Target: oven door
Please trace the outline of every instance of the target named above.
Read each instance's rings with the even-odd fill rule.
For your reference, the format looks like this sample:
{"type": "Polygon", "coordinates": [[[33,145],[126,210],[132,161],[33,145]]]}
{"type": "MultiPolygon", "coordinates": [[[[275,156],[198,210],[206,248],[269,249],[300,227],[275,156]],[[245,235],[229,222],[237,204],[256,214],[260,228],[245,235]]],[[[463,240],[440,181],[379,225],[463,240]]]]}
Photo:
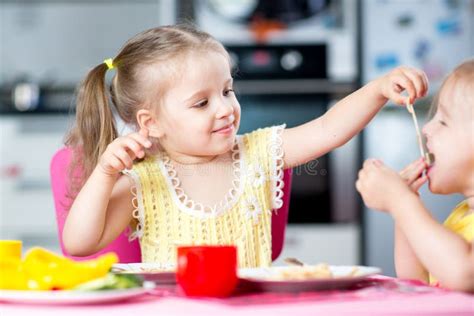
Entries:
{"type": "MultiPolygon", "coordinates": [[[[355,185],[357,167],[360,162],[360,151],[359,140],[355,138],[342,147],[303,165],[293,168],[293,178],[290,203],[289,223],[311,224],[318,223],[353,222],[357,221],[358,207],[355,185]]],[[[246,133],[261,127],[286,123],[288,127],[293,127],[307,122],[324,114],[332,103],[327,96],[319,95],[245,95],[239,97],[242,107],[242,120],[240,133],[246,133]]]]}

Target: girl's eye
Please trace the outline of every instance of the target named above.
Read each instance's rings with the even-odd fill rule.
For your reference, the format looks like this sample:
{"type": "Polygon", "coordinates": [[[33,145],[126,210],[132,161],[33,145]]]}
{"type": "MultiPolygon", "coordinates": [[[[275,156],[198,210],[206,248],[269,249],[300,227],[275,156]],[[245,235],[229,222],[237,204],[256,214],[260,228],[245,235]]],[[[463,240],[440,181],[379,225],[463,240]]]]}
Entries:
{"type": "Polygon", "coordinates": [[[229,96],[229,94],[234,92],[234,90],[232,89],[226,89],[224,92],[224,96],[229,96]]]}
{"type": "Polygon", "coordinates": [[[448,126],[447,125],[444,121],[440,120],[439,119],[439,123],[444,126],[448,126]]]}
{"type": "Polygon", "coordinates": [[[198,103],[193,106],[195,108],[200,108],[204,107],[208,104],[208,100],[204,100],[198,103]]]}

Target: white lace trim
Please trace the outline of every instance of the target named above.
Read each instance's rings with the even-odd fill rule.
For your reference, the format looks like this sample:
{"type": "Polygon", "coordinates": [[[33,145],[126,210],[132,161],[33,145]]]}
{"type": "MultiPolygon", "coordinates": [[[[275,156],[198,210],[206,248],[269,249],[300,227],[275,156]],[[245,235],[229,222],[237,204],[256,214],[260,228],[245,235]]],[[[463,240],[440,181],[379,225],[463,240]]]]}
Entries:
{"type": "Polygon", "coordinates": [[[141,185],[138,174],[132,170],[124,170],[121,172],[128,176],[133,180],[133,184],[131,187],[131,192],[133,196],[132,200],[132,204],[134,209],[132,213],[133,218],[137,219],[138,223],[134,231],[129,235],[128,240],[131,241],[137,238],[141,238],[143,236],[144,218],[144,209],[142,195],[142,190],[141,185]]]}
{"type": "Polygon", "coordinates": [[[272,183],[271,187],[272,189],[272,209],[277,210],[282,207],[283,203],[283,190],[284,184],[283,180],[284,168],[284,162],[283,158],[284,154],[282,145],[283,143],[281,136],[282,132],[286,127],[286,123],[281,125],[277,126],[272,130],[271,141],[269,151],[271,155],[272,160],[272,173],[271,177],[272,183]]]}
{"type": "Polygon", "coordinates": [[[241,136],[237,136],[236,141],[232,149],[232,159],[233,173],[234,177],[232,181],[232,187],[220,202],[212,206],[205,206],[201,203],[196,202],[189,197],[180,186],[180,181],[176,171],[171,163],[170,158],[164,153],[158,156],[158,164],[165,178],[171,193],[172,198],[180,210],[188,214],[201,219],[209,218],[218,216],[224,213],[234,205],[242,193],[245,183],[245,179],[243,170],[245,170],[245,164],[244,153],[245,149],[243,145],[241,136]]]}

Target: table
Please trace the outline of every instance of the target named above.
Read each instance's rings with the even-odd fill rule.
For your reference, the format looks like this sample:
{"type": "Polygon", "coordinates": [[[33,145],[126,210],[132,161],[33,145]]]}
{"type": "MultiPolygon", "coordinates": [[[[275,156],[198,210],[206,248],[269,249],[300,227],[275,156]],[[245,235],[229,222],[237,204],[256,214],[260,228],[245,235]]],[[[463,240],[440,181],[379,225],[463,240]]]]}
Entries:
{"type": "Polygon", "coordinates": [[[394,279],[386,277],[373,277],[362,282],[350,290],[307,292],[299,293],[253,292],[242,288],[233,296],[225,299],[205,298],[188,298],[183,295],[174,287],[159,287],[150,293],[134,299],[116,303],[92,305],[28,305],[5,303],[0,303],[0,315],[4,316],[29,315],[39,316],[70,315],[102,316],[189,315],[204,315],[208,316],[217,315],[256,315],[260,316],[269,315],[352,315],[447,315],[474,315],[474,295],[446,290],[434,287],[430,287],[415,281],[394,279]]]}

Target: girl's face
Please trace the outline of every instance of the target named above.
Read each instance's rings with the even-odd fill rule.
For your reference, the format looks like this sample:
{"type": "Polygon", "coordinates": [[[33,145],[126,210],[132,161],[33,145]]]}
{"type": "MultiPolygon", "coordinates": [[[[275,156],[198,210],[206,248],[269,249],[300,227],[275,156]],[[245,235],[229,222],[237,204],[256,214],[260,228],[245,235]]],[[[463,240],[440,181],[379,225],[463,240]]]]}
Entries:
{"type": "Polygon", "coordinates": [[[432,120],[427,123],[423,129],[423,132],[427,139],[427,148],[434,156],[434,164],[428,169],[429,187],[432,192],[444,194],[459,193],[465,194],[473,189],[474,183],[474,119],[473,115],[474,107],[474,97],[473,92],[466,88],[466,84],[460,80],[450,77],[440,92],[438,107],[435,115],[432,120]]]}
{"type": "Polygon", "coordinates": [[[240,107],[233,90],[233,83],[228,60],[221,54],[211,51],[204,54],[195,53],[191,56],[189,55],[180,61],[178,75],[172,79],[168,89],[163,97],[163,103],[159,108],[157,121],[163,132],[160,142],[169,154],[198,157],[205,156],[216,156],[227,152],[232,149],[237,131],[240,123],[240,107]]]}

